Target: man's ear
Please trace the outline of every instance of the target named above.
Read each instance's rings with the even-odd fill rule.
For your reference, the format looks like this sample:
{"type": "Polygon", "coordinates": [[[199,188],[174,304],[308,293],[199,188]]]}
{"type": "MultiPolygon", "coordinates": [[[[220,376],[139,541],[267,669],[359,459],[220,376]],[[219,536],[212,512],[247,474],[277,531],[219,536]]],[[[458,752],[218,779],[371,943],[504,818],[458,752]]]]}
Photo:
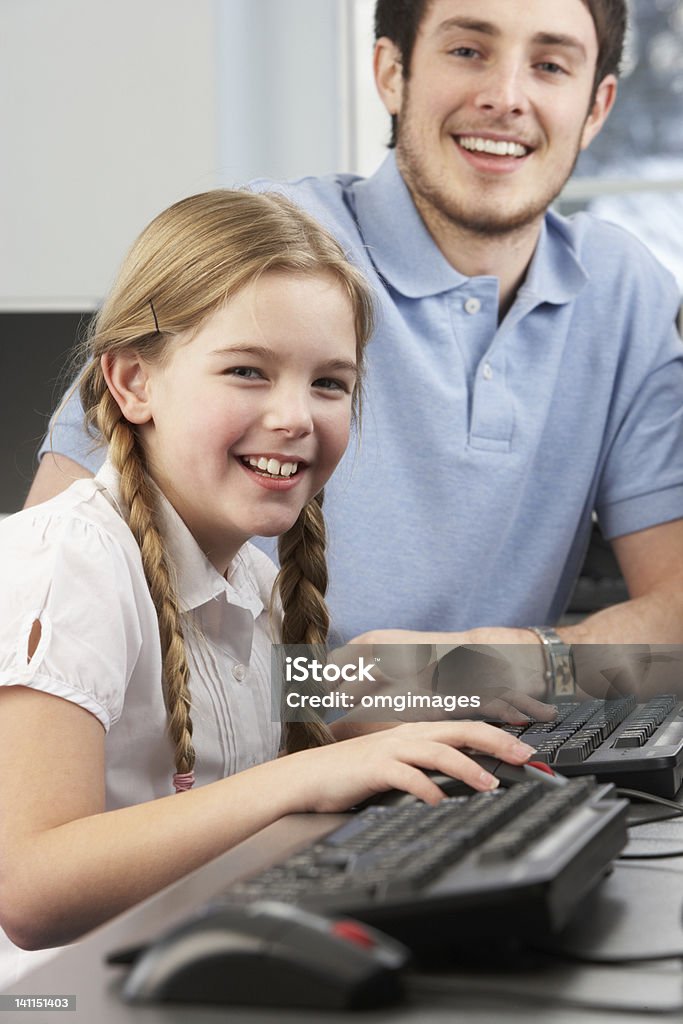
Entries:
{"type": "Polygon", "coordinates": [[[598,86],[594,101],[585,123],[581,139],[581,150],[586,149],[597,135],[603,126],[614,104],[617,93],[617,80],[615,75],[607,75],[598,86]]]}
{"type": "Polygon", "coordinates": [[[150,403],[148,366],[134,349],[116,353],[108,352],[101,357],[101,367],[106,383],[124,418],[131,423],[140,425],[149,422],[152,418],[150,403]]]}
{"type": "Polygon", "coordinates": [[[374,53],[373,64],[375,80],[378,92],[389,114],[394,115],[399,114],[402,106],[404,80],[403,75],[403,66],[399,49],[388,37],[382,37],[376,41],[374,53]]]}

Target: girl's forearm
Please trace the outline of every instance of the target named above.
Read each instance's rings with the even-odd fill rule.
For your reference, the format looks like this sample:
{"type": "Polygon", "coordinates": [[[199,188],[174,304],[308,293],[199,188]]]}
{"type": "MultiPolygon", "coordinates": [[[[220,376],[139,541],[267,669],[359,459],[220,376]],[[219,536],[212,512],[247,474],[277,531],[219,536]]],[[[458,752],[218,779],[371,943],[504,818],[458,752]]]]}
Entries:
{"type": "Polygon", "coordinates": [[[273,761],[189,792],[83,818],[25,837],[16,845],[11,864],[5,863],[3,873],[8,883],[4,890],[3,926],[14,942],[26,949],[39,949],[67,943],[187,874],[279,818],[298,809],[296,798],[284,780],[283,761],[273,761]]]}

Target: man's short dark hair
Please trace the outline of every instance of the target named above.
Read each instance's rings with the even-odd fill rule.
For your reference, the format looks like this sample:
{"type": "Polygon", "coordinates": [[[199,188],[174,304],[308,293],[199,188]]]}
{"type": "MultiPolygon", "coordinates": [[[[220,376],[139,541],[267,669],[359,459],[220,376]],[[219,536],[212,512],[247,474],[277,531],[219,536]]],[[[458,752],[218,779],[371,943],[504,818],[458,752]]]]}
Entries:
{"type": "MultiPolygon", "coordinates": [[[[410,73],[410,64],[417,34],[421,23],[433,0],[376,0],[375,11],[375,38],[388,37],[399,49],[403,66],[403,76],[407,79],[410,73]]],[[[581,0],[590,11],[595,24],[599,48],[594,85],[594,91],[604,77],[610,74],[619,74],[627,25],[627,0],[581,0]]],[[[397,118],[392,116],[392,134],[389,146],[395,147],[397,132],[397,118]]]]}

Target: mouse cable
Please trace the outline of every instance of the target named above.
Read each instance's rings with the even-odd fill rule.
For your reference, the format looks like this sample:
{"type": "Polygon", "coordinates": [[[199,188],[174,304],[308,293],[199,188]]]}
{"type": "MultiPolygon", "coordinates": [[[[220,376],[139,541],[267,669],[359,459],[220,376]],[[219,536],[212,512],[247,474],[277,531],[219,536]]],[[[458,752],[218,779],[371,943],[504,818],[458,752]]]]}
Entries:
{"type": "MultiPolygon", "coordinates": [[[[679,804],[674,801],[652,794],[626,788],[617,787],[616,792],[618,796],[649,803],[673,809],[673,813],[664,816],[632,823],[627,827],[634,828],[648,824],[674,819],[683,815],[683,805],[679,804]]],[[[619,855],[618,860],[649,860],[674,858],[683,856],[683,849],[659,853],[649,853],[643,854],[627,853],[619,855]]]]}
{"type": "Polygon", "coordinates": [[[575,950],[547,946],[543,947],[531,945],[529,948],[544,956],[549,960],[553,960],[561,964],[567,961],[578,964],[590,966],[610,968],[618,968],[626,966],[636,967],[670,961],[671,962],[683,962],[683,948],[675,949],[652,954],[647,952],[627,956],[620,958],[606,959],[583,954],[575,950]]]}
{"type": "Polygon", "coordinates": [[[616,787],[616,795],[631,800],[636,800],[672,809],[672,813],[666,816],[634,822],[627,827],[631,828],[652,823],[669,820],[683,815],[683,805],[663,797],[633,789],[616,787]]]}

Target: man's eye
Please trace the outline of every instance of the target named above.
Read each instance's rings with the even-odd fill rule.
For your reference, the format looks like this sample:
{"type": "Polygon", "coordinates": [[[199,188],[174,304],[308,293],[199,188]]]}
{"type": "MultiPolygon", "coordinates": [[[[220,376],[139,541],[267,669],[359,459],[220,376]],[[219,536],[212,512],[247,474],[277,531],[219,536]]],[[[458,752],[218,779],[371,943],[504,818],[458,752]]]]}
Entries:
{"type": "Polygon", "coordinates": [[[541,62],[536,66],[542,71],[555,75],[561,75],[566,74],[565,69],[553,62],[541,62]]]}
{"type": "Polygon", "coordinates": [[[465,46],[461,46],[448,51],[452,55],[467,58],[471,59],[471,58],[479,56],[479,51],[474,48],[465,46]]]}

